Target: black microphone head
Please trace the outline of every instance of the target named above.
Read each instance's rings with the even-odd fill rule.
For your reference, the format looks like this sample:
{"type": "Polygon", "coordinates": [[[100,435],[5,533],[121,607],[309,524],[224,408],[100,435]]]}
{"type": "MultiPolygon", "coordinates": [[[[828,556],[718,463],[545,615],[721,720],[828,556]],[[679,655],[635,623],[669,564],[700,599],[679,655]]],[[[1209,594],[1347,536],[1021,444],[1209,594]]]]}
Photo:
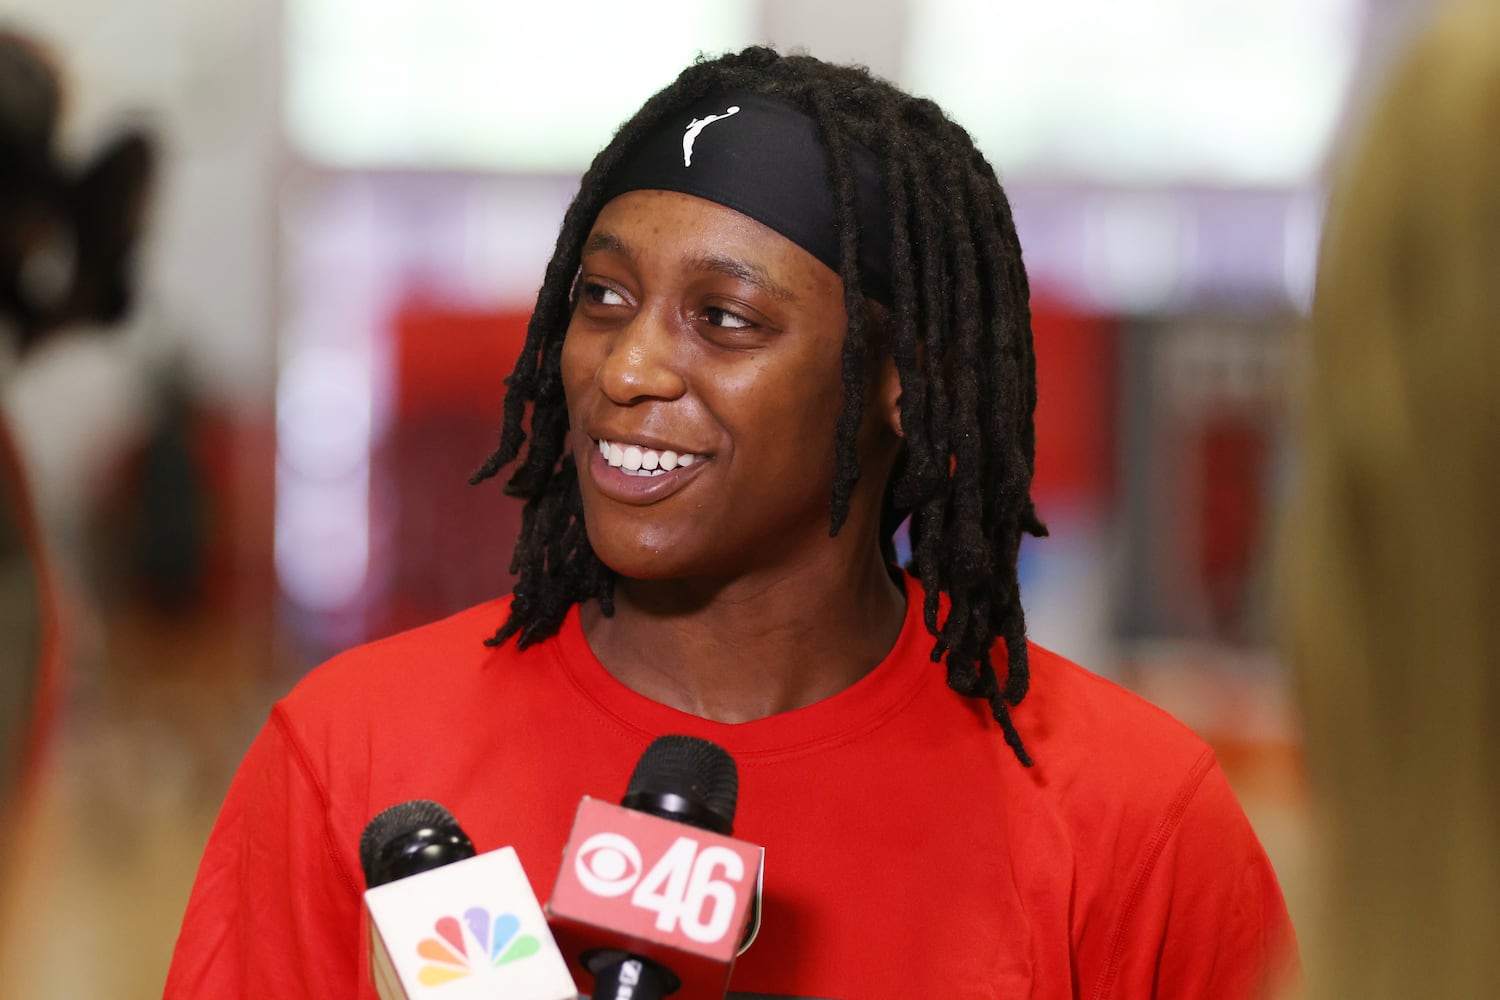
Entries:
{"type": "Polygon", "coordinates": [[[360,859],[369,889],[377,886],[475,856],[476,852],[470,840],[450,813],[438,803],[426,800],[411,800],[388,808],[372,819],[363,832],[360,843],[360,859]]]}
{"type": "Polygon", "coordinates": [[[727,835],[731,834],[737,805],[738,781],[736,764],[728,752],[711,741],[685,735],[667,735],[656,738],[642,755],[630,780],[622,806],[727,835]]]}

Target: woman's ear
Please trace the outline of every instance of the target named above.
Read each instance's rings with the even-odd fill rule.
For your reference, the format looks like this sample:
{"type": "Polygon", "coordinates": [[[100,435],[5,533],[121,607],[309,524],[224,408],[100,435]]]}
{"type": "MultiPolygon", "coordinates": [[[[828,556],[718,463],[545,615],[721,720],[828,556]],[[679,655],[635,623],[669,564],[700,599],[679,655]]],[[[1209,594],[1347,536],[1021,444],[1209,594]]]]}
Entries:
{"type": "Polygon", "coordinates": [[[873,394],[869,402],[878,412],[883,423],[891,429],[898,438],[904,438],[900,410],[901,386],[899,372],[893,358],[887,354],[879,363],[873,394]]]}
{"type": "Polygon", "coordinates": [[[890,429],[897,438],[904,438],[900,410],[901,385],[899,371],[890,350],[890,315],[888,309],[871,299],[866,299],[870,356],[874,361],[874,368],[865,403],[866,411],[875,413],[881,425],[890,429]]]}

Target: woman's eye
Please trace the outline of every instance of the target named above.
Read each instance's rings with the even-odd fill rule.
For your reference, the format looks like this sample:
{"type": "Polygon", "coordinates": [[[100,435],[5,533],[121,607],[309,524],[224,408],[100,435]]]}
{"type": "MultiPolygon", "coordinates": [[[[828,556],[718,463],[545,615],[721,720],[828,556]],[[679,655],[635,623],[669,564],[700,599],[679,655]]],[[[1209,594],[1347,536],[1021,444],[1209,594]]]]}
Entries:
{"type": "Polygon", "coordinates": [[[583,295],[590,302],[601,305],[608,306],[624,305],[625,301],[622,295],[610,287],[591,282],[585,282],[583,286],[583,295]]]}
{"type": "Polygon", "coordinates": [[[722,308],[709,306],[704,311],[704,317],[711,325],[731,329],[748,329],[754,326],[752,322],[737,314],[722,308]]]}

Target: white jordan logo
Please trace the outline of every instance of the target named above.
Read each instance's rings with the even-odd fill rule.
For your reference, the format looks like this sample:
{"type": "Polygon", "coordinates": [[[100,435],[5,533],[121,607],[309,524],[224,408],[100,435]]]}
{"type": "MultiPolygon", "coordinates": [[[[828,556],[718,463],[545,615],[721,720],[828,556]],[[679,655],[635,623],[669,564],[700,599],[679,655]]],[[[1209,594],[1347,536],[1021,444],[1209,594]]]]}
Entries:
{"type": "Polygon", "coordinates": [[[732,116],[740,111],[739,106],[730,106],[724,114],[718,115],[709,115],[701,119],[693,119],[686,129],[683,139],[684,165],[690,167],[694,143],[698,136],[706,126],[715,122],[732,116]]]}

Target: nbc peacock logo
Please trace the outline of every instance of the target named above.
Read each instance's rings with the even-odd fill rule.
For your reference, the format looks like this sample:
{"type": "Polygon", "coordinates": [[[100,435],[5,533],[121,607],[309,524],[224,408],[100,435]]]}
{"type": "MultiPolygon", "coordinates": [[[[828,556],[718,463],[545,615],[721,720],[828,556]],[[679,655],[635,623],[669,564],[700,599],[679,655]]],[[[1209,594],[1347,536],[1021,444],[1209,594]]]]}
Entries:
{"type": "Polygon", "coordinates": [[[540,942],[535,935],[521,933],[520,918],[507,912],[493,916],[483,907],[474,907],[464,913],[462,923],[454,916],[443,916],[436,921],[434,927],[437,936],[425,938],[418,943],[417,953],[428,962],[419,969],[418,978],[424,985],[436,986],[524,959],[539,952],[540,942]]]}

